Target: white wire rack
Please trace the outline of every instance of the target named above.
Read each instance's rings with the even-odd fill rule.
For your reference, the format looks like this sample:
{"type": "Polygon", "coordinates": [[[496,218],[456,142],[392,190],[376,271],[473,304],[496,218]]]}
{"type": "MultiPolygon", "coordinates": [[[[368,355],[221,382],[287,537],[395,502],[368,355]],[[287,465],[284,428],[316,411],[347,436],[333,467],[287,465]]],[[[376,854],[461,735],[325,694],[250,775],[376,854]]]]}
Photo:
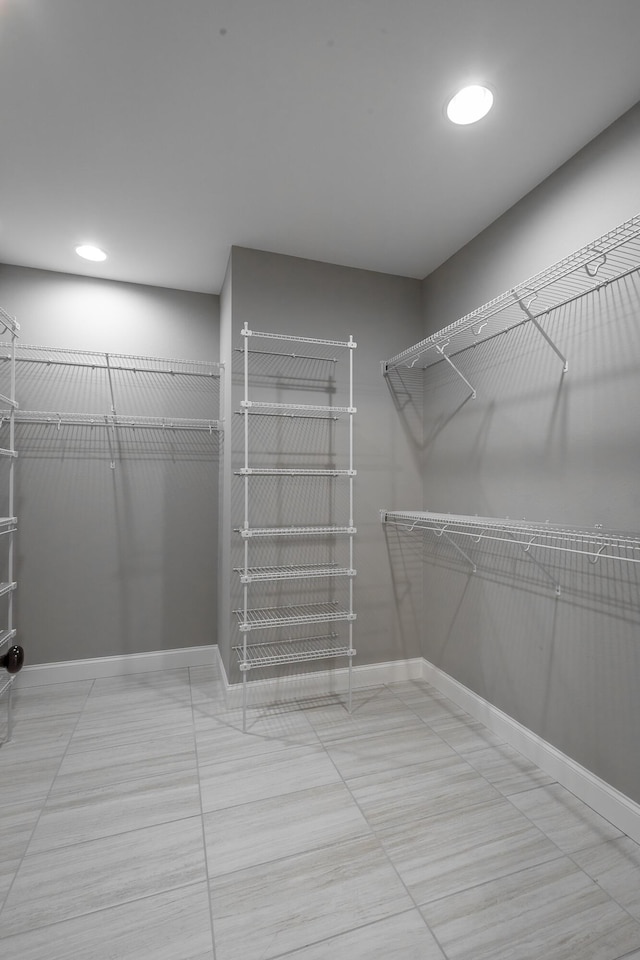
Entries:
{"type": "Polygon", "coordinates": [[[240,583],[265,582],[273,582],[281,580],[310,579],[329,577],[352,577],[356,575],[356,570],[349,568],[341,567],[334,563],[325,564],[287,565],[260,567],[238,568],[234,568],[234,572],[240,575],[240,583]]]}
{"type": "Polygon", "coordinates": [[[344,413],[351,414],[357,412],[356,408],[343,406],[321,405],[316,405],[293,403],[250,401],[241,401],[240,407],[245,408],[269,411],[276,413],[291,411],[297,411],[311,413],[322,413],[333,414],[344,413]]]}
{"type": "Polygon", "coordinates": [[[469,388],[474,398],[477,392],[452,361],[451,357],[492,337],[505,332],[522,323],[531,321],[561,360],[565,371],[569,365],[549,335],[539,323],[539,319],[557,308],[589,292],[596,290],[640,268],[640,215],[637,215],[565,258],[430,336],[382,363],[383,373],[399,366],[426,368],[442,360],[446,361],[469,388]]]}
{"type": "Polygon", "coordinates": [[[357,532],[356,527],[343,526],[317,525],[317,526],[268,527],[262,528],[238,528],[237,531],[243,539],[259,537],[298,537],[343,535],[354,536],[357,532]]]}
{"type": "Polygon", "coordinates": [[[212,433],[220,429],[220,420],[134,416],[106,414],[74,413],[44,411],[16,410],[15,421],[19,423],[42,424],[56,427],[69,426],[154,429],[178,431],[190,431],[212,433]]]}
{"type": "Polygon", "coordinates": [[[233,648],[239,658],[241,671],[246,672],[252,668],[281,665],[299,662],[308,662],[339,657],[354,657],[355,650],[346,646],[336,634],[284,640],[273,643],[248,644],[244,646],[237,646],[233,648]]]}
{"type": "Polygon", "coordinates": [[[81,350],[22,343],[16,345],[16,361],[51,366],[77,366],[95,369],[136,373],[153,373],[186,376],[219,377],[223,365],[217,362],[112,353],[108,352],[81,350]]]}
{"type": "Polygon", "coordinates": [[[251,609],[242,609],[234,611],[238,619],[240,632],[247,632],[257,629],[269,629],[277,627],[287,627],[318,623],[344,621],[353,622],[356,618],[356,614],[349,610],[341,608],[337,601],[313,603],[251,609]]]}
{"type": "MultiPolygon", "coordinates": [[[[20,327],[17,321],[3,310],[0,310],[0,332],[8,366],[4,368],[3,375],[8,381],[8,393],[1,395],[0,401],[8,406],[8,411],[0,416],[0,429],[5,439],[0,444],[0,454],[9,459],[5,475],[7,483],[6,501],[9,515],[0,519],[0,533],[2,537],[3,565],[7,572],[7,580],[0,584],[0,597],[7,598],[2,601],[4,623],[0,635],[0,653],[8,670],[0,678],[0,698],[7,698],[7,725],[5,741],[10,741],[12,737],[12,706],[11,691],[15,674],[4,659],[9,644],[15,640],[17,634],[14,624],[14,595],[17,585],[14,578],[15,556],[15,534],[18,522],[14,515],[15,505],[15,424],[17,404],[16,397],[16,365],[17,337],[20,327]]],[[[23,649],[17,648],[21,658],[23,649]]]]}
{"type": "Polygon", "coordinates": [[[456,538],[463,538],[470,546],[486,541],[495,541],[518,545],[536,564],[544,570],[559,596],[561,587],[537,559],[540,552],[555,551],[586,557],[589,562],[640,563],[640,535],[547,523],[538,523],[526,520],[516,521],[505,519],[414,511],[384,511],[380,512],[382,522],[413,530],[425,530],[437,537],[444,537],[469,564],[474,573],[477,569],[474,560],[459,545],[456,538]]]}
{"type": "Polygon", "coordinates": [[[235,475],[242,476],[288,476],[293,477],[297,476],[304,477],[331,477],[346,476],[355,477],[358,471],[351,469],[324,469],[302,468],[243,468],[235,472],[235,475]]]}
{"type": "MultiPolygon", "coordinates": [[[[243,565],[234,569],[242,586],[243,606],[234,612],[243,642],[234,646],[243,680],[243,729],[246,730],[247,676],[251,669],[342,657],[348,659],[349,677],[348,709],[351,710],[352,659],[355,654],[352,630],[356,615],[353,608],[354,552],[354,491],[353,418],[357,411],[353,401],[353,357],[356,344],[351,336],[347,341],[311,338],[253,331],[245,324],[243,330],[244,394],[239,411],[244,421],[244,464],[235,473],[244,484],[244,523],[236,529],[243,545],[243,565]],[[344,466],[327,468],[267,467],[251,464],[249,418],[270,417],[335,420],[348,417],[348,448],[343,452],[344,466]],[[346,523],[285,526],[251,525],[250,514],[259,510],[251,485],[261,477],[298,478],[313,509],[312,498],[304,480],[321,476],[348,483],[348,517],[346,523]],[[260,377],[250,377],[250,363],[266,361],[276,379],[279,393],[287,382],[281,361],[303,361],[307,364],[330,363],[332,368],[328,379],[316,374],[312,382],[300,374],[300,366],[291,365],[290,386],[297,390],[335,389],[336,366],[345,350],[348,358],[347,396],[335,405],[288,402],[250,395],[259,388],[269,387],[268,375],[263,372],[260,377]],[[327,562],[287,563],[258,566],[250,562],[253,540],[285,542],[290,538],[303,544],[307,538],[316,538],[322,552],[328,551],[327,562]],[[322,601],[307,602],[289,587],[289,604],[274,606],[250,605],[250,592],[254,585],[277,583],[279,594],[287,581],[293,584],[308,581],[314,599],[318,592],[329,595],[322,601]],[[280,636],[268,642],[249,642],[248,635],[255,631],[272,630],[290,632],[291,628],[340,621],[346,624],[347,639],[342,639],[337,633],[292,639],[280,636]],[[301,353],[250,349],[249,342],[258,338],[300,345],[301,353]],[[346,539],[349,562],[337,563],[332,554],[334,541],[346,539]],[[346,603],[333,598],[331,585],[341,579],[345,581],[346,603]]],[[[281,502],[288,502],[283,492],[281,502]]]]}

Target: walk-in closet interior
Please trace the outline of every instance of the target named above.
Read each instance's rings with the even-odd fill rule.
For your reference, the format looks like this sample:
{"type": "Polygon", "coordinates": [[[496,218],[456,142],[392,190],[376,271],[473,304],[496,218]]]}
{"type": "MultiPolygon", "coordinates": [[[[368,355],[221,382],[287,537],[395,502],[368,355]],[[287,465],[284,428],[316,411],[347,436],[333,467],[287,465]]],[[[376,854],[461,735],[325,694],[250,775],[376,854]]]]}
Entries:
{"type": "Polygon", "coordinates": [[[0,954],[4,960],[366,960],[640,960],[640,174],[640,6],[586,0],[329,3],[87,3],[10,0],[0,6],[0,85],[4,134],[0,184],[0,954]],[[489,112],[476,122],[457,119],[447,100],[467,82],[489,112]]]}

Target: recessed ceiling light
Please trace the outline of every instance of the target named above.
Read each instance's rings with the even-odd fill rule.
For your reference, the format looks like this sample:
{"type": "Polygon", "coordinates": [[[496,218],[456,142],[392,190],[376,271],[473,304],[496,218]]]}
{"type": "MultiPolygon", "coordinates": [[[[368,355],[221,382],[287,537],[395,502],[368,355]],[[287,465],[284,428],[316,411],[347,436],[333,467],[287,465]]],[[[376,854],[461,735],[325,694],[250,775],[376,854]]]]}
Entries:
{"type": "Polygon", "coordinates": [[[479,85],[471,85],[462,89],[451,98],[447,105],[446,112],[450,121],[459,125],[466,125],[474,123],[483,118],[489,111],[493,104],[493,94],[487,87],[479,85]]]}
{"type": "Polygon", "coordinates": [[[107,254],[99,248],[92,245],[84,244],[82,245],[76,246],[75,251],[79,256],[85,259],[96,262],[103,261],[107,258],[107,254]]]}

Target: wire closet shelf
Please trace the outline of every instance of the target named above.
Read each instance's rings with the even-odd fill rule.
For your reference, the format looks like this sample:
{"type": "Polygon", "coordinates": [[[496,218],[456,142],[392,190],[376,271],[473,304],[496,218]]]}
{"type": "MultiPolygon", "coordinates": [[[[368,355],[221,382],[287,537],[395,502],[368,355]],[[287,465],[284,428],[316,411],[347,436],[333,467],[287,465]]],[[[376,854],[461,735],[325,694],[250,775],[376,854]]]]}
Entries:
{"type": "Polygon", "coordinates": [[[454,322],[382,363],[383,374],[399,366],[425,369],[442,360],[448,362],[476,396],[476,391],[452,362],[450,357],[530,320],[561,360],[565,371],[569,365],[539,321],[545,315],[579,297],[597,290],[638,270],[640,266],[640,215],[636,215],[582,248],[454,322]]]}
{"type": "MultiPolygon", "coordinates": [[[[234,529],[242,544],[243,564],[233,568],[242,586],[242,607],[233,611],[242,642],[233,646],[242,676],[243,700],[243,730],[246,730],[247,698],[247,675],[252,669],[340,658],[348,658],[348,709],[351,710],[351,683],[355,613],[353,609],[354,549],[354,507],[353,418],[357,411],[353,401],[353,352],[357,345],[351,336],[348,341],[304,337],[251,330],[246,323],[243,330],[244,395],[239,405],[244,427],[244,451],[242,465],[233,473],[242,480],[244,496],[244,522],[234,529]],[[296,464],[271,466],[252,462],[257,452],[251,448],[249,424],[254,417],[280,418],[279,423],[300,419],[332,421],[347,417],[346,449],[342,449],[342,465],[329,463],[321,468],[300,467],[296,464]],[[307,490],[310,478],[330,478],[348,489],[348,513],[334,522],[316,522],[322,518],[309,516],[301,524],[271,526],[254,522],[249,516],[261,511],[254,483],[263,486],[263,477],[272,477],[280,490],[283,479],[292,477],[301,490],[307,490]],[[307,380],[295,363],[330,364],[332,369],[326,384],[335,390],[337,363],[348,358],[348,374],[339,381],[347,396],[334,404],[289,402],[267,396],[254,397],[252,393],[270,389],[267,378],[253,375],[254,364],[273,364],[279,392],[288,382],[297,390],[305,390],[307,380]],[[266,545],[292,543],[292,550],[305,549],[308,543],[317,542],[323,555],[310,562],[282,562],[259,566],[251,559],[257,546],[254,540],[266,545]],[[249,594],[253,585],[276,584],[283,597],[277,606],[264,606],[249,594]],[[309,636],[286,636],[298,628],[343,622],[346,638],[335,632],[309,636]],[[248,345],[257,338],[292,345],[294,350],[258,349],[248,345]],[[346,543],[347,561],[338,562],[331,554],[338,542],[346,543]],[[346,596],[339,602],[332,594],[332,584],[343,580],[346,596]],[[310,588],[314,598],[320,591],[324,599],[312,602],[303,594],[310,588]],[[275,631],[275,639],[261,639],[260,631],[275,631]]],[[[324,381],[324,374],[312,381],[315,389],[324,381]]],[[[308,498],[309,508],[313,514],[314,498],[308,498]]]]}
{"type": "MultiPolygon", "coordinates": [[[[412,530],[431,532],[437,538],[444,537],[471,566],[472,572],[476,572],[476,564],[466,552],[461,549],[454,538],[462,538],[471,546],[486,540],[518,545],[537,564],[536,556],[547,551],[555,551],[585,557],[593,565],[601,561],[628,563],[640,563],[640,535],[556,524],[548,522],[542,523],[485,517],[456,515],[417,511],[393,511],[381,510],[381,522],[412,530]]],[[[550,577],[558,596],[561,592],[558,583],[550,577]]]]}
{"type": "MultiPolygon", "coordinates": [[[[14,415],[15,423],[51,425],[59,429],[63,427],[84,427],[131,428],[214,433],[221,429],[221,420],[154,416],[143,416],[116,413],[115,395],[111,377],[113,373],[145,374],[177,377],[220,378],[223,371],[223,364],[217,362],[135,355],[28,344],[15,344],[15,361],[22,364],[51,367],[78,367],[90,370],[102,371],[106,374],[111,398],[111,409],[110,413],[96,412],[72,412],[17,409],[14,415]]],[[[0,411],[0,424],[9,420],[10,411],[0,411]]],[[[3,361],[11,361],[9,353],[0,356],[3,361]]],[[[8,399],[0,396],[0,402],[8,399]]]]}

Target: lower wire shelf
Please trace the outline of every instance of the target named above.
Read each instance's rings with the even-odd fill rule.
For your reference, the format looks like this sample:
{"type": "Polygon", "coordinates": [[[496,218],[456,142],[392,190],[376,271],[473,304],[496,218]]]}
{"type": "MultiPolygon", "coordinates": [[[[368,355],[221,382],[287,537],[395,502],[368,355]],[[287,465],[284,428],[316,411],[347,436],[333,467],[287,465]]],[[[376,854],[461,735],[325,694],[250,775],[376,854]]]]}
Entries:
{"type": "Polygon", "coordinates": [[[259,629],[337,621],[352,621],[356,620],[356,614],[340,607],[338,603],[334,601],[285,606],[258,608],[247,610],[241,609],[233,611],[238,620],[240,632],[248,632],[255,629],[259,629]]]}
{"type": "Polygon", "coordinates": [[[336,634],[276,641],[271,643],[259,643],[233,646],[242,672],[259,667],[281,665],[298,662],[307,662],[322,659],[331,659],[337,657],[351,657],[355,655],[355,649],[351,648],[336,634]]]}

